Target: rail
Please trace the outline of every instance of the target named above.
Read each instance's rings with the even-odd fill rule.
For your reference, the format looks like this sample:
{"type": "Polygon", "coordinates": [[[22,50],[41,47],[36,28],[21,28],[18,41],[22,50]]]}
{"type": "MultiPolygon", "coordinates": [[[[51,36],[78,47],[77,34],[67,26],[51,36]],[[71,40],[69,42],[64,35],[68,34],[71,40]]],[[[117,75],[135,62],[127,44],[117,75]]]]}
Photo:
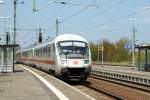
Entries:
{"type": "Polygon", "coordinates": [[[133,73],[121,72],[116,71],[106,70],[102,69],[104,70],[97,70],[99,71],[93,70],[91,72],[92,76],[93,75],[106,77],[120,80],[125,81],[131,82],[134,83],[143,85],[150,86],[150,77],[145,75],[141,75],[133,73]]]}

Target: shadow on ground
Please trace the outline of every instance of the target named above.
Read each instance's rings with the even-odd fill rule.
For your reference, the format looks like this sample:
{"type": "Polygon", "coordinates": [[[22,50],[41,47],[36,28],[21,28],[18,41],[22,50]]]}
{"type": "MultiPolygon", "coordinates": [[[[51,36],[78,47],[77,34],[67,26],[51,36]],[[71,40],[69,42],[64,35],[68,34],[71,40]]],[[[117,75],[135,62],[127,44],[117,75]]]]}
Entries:
{"type": "Polygon", "coordinates": [[[14,73],[25,72],[22,70],[14,70],[14,73]]]}

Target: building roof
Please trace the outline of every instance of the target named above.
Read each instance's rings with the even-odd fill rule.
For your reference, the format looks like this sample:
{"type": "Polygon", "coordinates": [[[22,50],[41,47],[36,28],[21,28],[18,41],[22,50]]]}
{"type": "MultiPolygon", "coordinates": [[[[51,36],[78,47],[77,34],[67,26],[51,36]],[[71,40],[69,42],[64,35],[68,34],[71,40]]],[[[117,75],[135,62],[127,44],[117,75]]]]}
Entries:
{"type": "Polygon", "coordinates": [[[150,49],[150,45],[144,45],[140,46],[136,46],[135,48],[140,49],[150,49]]]}
{"type": "Polygon", "coordinates": [[[18,47],[20,45],[16,44],[16,45],[11,44],[5,45],[7,44],[3,45],[0,45],[0,47],[18,47]]]}

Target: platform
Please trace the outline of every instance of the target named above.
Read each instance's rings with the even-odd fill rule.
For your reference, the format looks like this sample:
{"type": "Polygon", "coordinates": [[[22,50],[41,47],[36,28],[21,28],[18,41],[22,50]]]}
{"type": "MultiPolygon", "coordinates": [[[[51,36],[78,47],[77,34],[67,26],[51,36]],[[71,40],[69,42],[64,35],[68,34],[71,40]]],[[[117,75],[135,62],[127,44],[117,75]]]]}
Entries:
{"type": "MultiPolygon", "coordinates": [[[[0,100],[59,100],[61,99],[55,94],[57,91],[59,95],[60,94],[64,95],[64,97],[67,97],[64,100],[93,100],[95,99],[85,94],[63,82],[45,73],[29,67],[23,66],[26,68],[30,70],[32,70],[42,77],[47,81],[47,84],[51,84],[51,86],[55,86],[53,88],[52,87],[48,88],[43,82],[34,75],[28,71],[22,68],[20,67],[22,66],[15,66],[15,70],[14,73],[1,73],[0,76],[0,100]]],[[[62,98],[61,100],[63,100],[64,99],[62,98]]]]}

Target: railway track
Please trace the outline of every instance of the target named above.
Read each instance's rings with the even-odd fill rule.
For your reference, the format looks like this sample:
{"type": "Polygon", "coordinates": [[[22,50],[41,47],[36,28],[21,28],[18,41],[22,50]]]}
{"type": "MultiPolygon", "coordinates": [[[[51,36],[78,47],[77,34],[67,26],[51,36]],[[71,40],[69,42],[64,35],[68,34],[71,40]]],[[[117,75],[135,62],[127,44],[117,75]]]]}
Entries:
{"type": "Polygon", "coordinates": [[[99,77],[91,75],[87,80],[87,81],[91,83],[90,84],[86,84],[86,82],[84,85],[97,91],[102,91],[102,92],[111,96],[115,98],[113,99],[122,100],[150,100],[150,88],[145,86],[135,84],[126,82],[124,82],[117,80],[112,79],[104,77],[99,77]]]}
{"type": "Polygon", "coordinates": [[[88,84],[92,84],[91,83],[87,81],[88,82],[83,83],[79,82],[73,82],[75,81],[71,82],[73,81],[67,83],[74,87],[85,93],[89,95],[97,100],[124,100],[118,96],[114,95],[111,94],[100,90],[92,87],[88,84]]]}
{"type": "Polygon", "coordinates": [[[96,92],[101,93],[108,97],[109,97],[114,100],[123,100],[123,97],[120,96],[116,94],[114,94],[104,90],[101,90],[92,86],[87,83],[82,83],[82,85],[86,87],[95,91],[96,92]]]}
{"type": "Polygon", "coordinates": [[[143,91],[148,92],[150,93],[150,89],[149,86],[136,83],[124,81],[122,80],[116,79],[109,77],[110,78],[106,77],[102,77],[93,75],[90,75],[91,78],[93,78],[106,81],[111,82],[117,84],[123,85],[131,88],[143,91]]]}

